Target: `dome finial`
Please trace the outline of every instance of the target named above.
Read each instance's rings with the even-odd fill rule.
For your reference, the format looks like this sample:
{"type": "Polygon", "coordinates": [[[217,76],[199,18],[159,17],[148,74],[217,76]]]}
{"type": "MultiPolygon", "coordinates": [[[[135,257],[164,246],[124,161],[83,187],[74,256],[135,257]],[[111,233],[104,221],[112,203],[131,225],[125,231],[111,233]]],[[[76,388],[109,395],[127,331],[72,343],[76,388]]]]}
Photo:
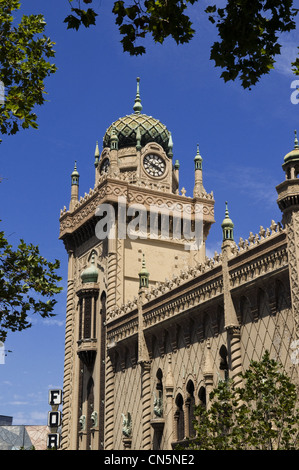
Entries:
{"type": "Polygon", "coordinates": [[[77,185],[79,184],[79,174],[77,168],[77,161],[75,161],[74,168],[74,169],[71,175],[72,184],[77,185]]]}
{"type": "Polygon", "coordinates": [[[136,94],[135,103],[133,107],[133,109],[135,113],[140,114],[142,110],[142,106],[140,97],[139,86],[140,79],[141,78],[137,77],[137,90],[136,94]]]}
{"type": "Polygon", "coordinates": [[[100,154],[99,150],[98,141],[96,142],[95,155],[95,162],[94,164],[96,168],[98,165],[100,154]]]}
{"type": "Polygon", "coordinates": [[[227,200],[225,203],[226,207],[225,212],[225,217],[221,225],[223,232],[223,241],[228,240],[234,240],[233,229],[234,229],[234,225],[232,221],[229,216],[228,205],[227,200]]]}
{"type": "Polygon", "coordinates": [[[142,267],[139,273],[139,285],[140,289],[149,287],[149,273],[146,268],[145,260],[145,256],[143,253],[142,263],[142,267]]]}
{"type": "Polygon", "coordinates": [[[294,131],[295,136],[294,145],[294,149],[299,149],[297,134],[297,130],[294,131]]]}
{"type": "Polygon", "coordinates": [[[197,151],[196,155],[194,159],[195,165],[195,170],[202,170],[202,158],[199,151],[199,144],[197,144],[197,151]]]}

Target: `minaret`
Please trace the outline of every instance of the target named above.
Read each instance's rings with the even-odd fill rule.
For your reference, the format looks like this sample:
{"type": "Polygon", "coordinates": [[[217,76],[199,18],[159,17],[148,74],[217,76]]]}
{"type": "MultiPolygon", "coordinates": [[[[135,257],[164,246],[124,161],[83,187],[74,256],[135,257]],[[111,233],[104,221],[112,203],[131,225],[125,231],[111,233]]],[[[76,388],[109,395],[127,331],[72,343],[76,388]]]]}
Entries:
{"type": "Polygon", "coordinates": [[[142,267],[140,271],[139,272],[139,294],[144,292],[145,289],[148,289],[149,285],[149,273],[146,267],[144,254],[143,253],[142,266],[142,267]]]}
{"type": "Polygon", "coordinates": [[[204,191],[202,179],[202,158],[199,152],[199,146],[197,143],[197,151],[196,155],[194,159],[195,169],[195,183],[194,187],[193,196],[194,197],[200,196],[204,191]]]}
{"type": "Polygon", "coordinates": [[[98,141],[96,142],[95,155],[94,154],[95,159],[94,163],[95,169],[95,186],[96,186],[98,181],[99,173],[97,170],[99,162],[100,154],[98,143],[98,141]]]}
{"type": "Polygon", "coordinates": [[[173,145],[172,134],[170,133],[168,144],[168,157],[171,158],[173,157],[173,145]]]}
{"type": "Polygon", "coordinates": [[[225,215],[225,217],[221,225],[223,233],[223,242],[228,241],[234,241],[234,235],[233,233],[234,225],[232,221],[229,216],[228,207],[227,202],[225,202],[226,206],[225,215]]]}
{"type": "Polygon", "coordinates": [[[94,162],[95,168],[97,168],[99,162],[100,154],[99,150],[98,141],[96,142],[95,155],[95,164],[94,162]]]}
{"type": "Polygon", "coordinates": [[[71,197],[69,209],[71,211],[73,210],[75,205],[78,200],[79,196],[79,174],[77,170],[77,165],[75,160],[75,162],[74,169],[71,175],[71,197]]]}
{"type": "Polygon", "coordinates": [[[115,128],[113,127],[111,131],[110,148],[110,173],[112,174],[116,172],[117,172],[118,168],[117,162],[118,154],[118,138],[117,133],[115,128]]]}
{"type": "Polygon", "coordinates": [[[241,342],[240,327],[232,298],[230,276],[228,263],[232,255],[232,249],[235,243],[233,231],[234,225],[229,216],[227,201],[226,204],[225,217],[222,223],[223,238],[222,247],[222,266],[223,284],[224,306],[224,326],[227,332],[227,349],[229,352],[229,365],[231,376],[235,386],[240,386],[242,382],[240,375],[242,371],[241,342]]]}
{"type": "Polygon", "coordinates": [[[284,163],[281,165],[285,173],[285,180],[276,187],[278,198],[277,202],[279,207],[283,214],[282,221],[287,233],[288,262],[290,285],[292,307],[295,329],[295,336],[297,341],[299,338],[299,180],[298,176],[299,172],[299,148],[297,136],[297,132],[295,131],[294,149],[287,154],[284,158],[284,163]]]}
{"type": "Polygon", "coordinates": [[[179,166],[180,168],[179,160],[177,159],[175,160],[174,169],[174,174],[177,181],[177,185],[176,194],[180,193],[179,192],[179,166]]]}

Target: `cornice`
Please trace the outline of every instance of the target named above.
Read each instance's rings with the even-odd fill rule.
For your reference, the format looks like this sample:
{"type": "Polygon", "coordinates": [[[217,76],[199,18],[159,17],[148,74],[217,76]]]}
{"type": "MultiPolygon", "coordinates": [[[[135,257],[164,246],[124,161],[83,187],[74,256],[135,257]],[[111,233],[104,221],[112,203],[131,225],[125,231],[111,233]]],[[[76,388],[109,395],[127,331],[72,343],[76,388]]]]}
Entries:
{"type": "MultiPolygon", "coordinates": [[[[170,280],[160,283],[148,290],[145,297],[147,301],[143,306],[143,320],[144,332],[150,332],[154,328],[173,322],[183,321],[186,316],[194,313],[198,314],[207,310],[214,301],[219,305],[223,300],[222,257],[215,254],[214,259],[206,259],[205,263],[181,272],[170,280]]],[[[260,239],[260,243],[251,243],[243,252],[241,247],[234,257],[229,260],[229,274],[232,294],[236,296],[241,295],[247,287],[288,270],[288,260],[285,230],[275,230],[266,237],[260,239]]],[[[138,331],[137,298],[114,310],[107,322],[107,329],[109,338],[114,344],[133,337],[138,331]]]]}
{"type": "Polygon", "coordinates": [[[203,213],[204,221],[210,223],[214,223],[214,201],[212,193],[195,198],[175,194],[168,192],[163,192],[156,189],[147,188],[114,178],[107,177],[100,182],[98,186],[87,194],[78,202],[73,211],[68,211],[65,209],[61,211],[60,222],[60,233],[59,238],[62,239],[69,235],[73,234],[74,232],[94,218],[97,207],[101,204],[108,203],[117,204],[120,196],[124,197],[129,205],[134,203],[143,204],[148,211],[152,205],[162,206],[169,209],[175,205],[179,208],[186,204],[191,204],[192,215],[196,212],[195,204],[201,204],[203,208],[203,213]]]}

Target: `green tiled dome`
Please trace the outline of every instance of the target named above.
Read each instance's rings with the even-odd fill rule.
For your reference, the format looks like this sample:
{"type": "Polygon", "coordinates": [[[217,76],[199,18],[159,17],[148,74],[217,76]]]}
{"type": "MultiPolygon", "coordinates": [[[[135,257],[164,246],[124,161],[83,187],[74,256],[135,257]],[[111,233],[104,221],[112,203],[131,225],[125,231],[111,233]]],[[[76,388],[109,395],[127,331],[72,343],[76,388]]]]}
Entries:
{"type": "Polygon", "coordinates": [[[295,131],[295,136],[294,149],[290,152],[284,157],[284,163],[287,163],[291,161],[293,162],[296,161],[296,162],[299,161],[299,146],[297,136],[297,131],[295,131]]]}
{"type": "Polygon", "coordinates": [[[110,147],[112,131],[115,136],[116,134],[118,141],[118,148],[120,148],[136,146],[138,134],[141,141],[141,146],[143,146],[150,142],[156,142],[162,146],[164,150],[168,153],[169,147],[172,145],[171,140],[171,133],[167,130],[166,126],[156,119],[152,117],[141,113],[142,107],[139,91],[139,78],[137,78],[137,90],[134,107],[133,105],[134,113],[121,118],[112,123],[107,130],[103,139],[103,147],[110,147]]]}
{"type": "Polygon", "coordinates": [[[113,123],[111,125],[107,130],[104,137],[103,142],[103,147],[110,147],[110,141],[112,129],[114,129],[118,138],[118,148],[136,146],[137,141],[136,136],[138,127],[141,135],[141,145],[143,146],[150,142],[156,142],[161,145],[166,152],[168,152],[168,148],[170,133],[165,126],[158,120],[150,116],[138,113],[135,113],[119,119],[113,123]]]}

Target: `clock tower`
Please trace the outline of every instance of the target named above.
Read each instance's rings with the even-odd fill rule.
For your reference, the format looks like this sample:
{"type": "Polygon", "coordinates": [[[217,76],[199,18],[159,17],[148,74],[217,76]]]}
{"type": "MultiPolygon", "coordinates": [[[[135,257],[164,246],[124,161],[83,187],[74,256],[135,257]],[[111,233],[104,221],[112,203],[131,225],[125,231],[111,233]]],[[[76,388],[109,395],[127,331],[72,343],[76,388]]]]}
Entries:
{"type": "Polygon", "coordinates": [[[142,113],[138,78],[133,113],[118,119],[109,126],[104,135],[102,151],[96,143],[94,164],[95,172],[95,186],[79,200],[79,168],[87,163],[78,161],[72,176],[71,202],[68,210],[62,210],[60,220],[60,237],[63,241],[69,257],[65,351],[62,449],[105,449],[109,438],[105,427],[109,390],[106,386],[111,370],[107,353],[106,328],[113,320],[115,311],[129,302],[137,302],[140,280],[139,275],[141,264],[145,262],[149,274],[147,282],[150,287],[169,279],[176,273],[205,260],[205,242],[211,226],[214,222],[214,201],[212,193],[207,193],[202,184],[202,160],[198,151],[194,161],[194,189],[192,197],[187,197],[184,190],[179,189],[179,160],[174,160],[172,135],[165,125],[155,118],[142,113]]]}

